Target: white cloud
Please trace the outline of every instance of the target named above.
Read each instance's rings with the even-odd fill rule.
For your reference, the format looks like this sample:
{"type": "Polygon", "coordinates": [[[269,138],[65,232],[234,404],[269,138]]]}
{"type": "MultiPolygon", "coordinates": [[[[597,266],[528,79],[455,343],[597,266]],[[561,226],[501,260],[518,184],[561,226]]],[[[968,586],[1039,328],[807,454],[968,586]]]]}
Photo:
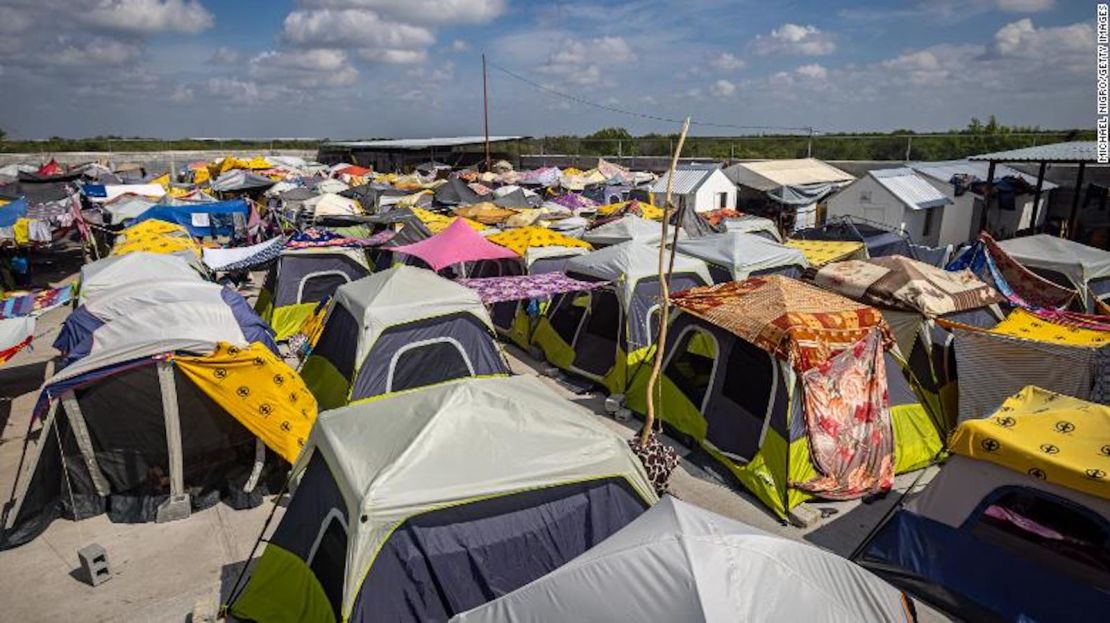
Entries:
{"type": "Polygon", "coordinates": [[[384,49],[363,49],[359,51],[359,56],[363,59],[371,62],[391,64],[409,64],[420,63],[426,61],[428,57],[427,51],[422,49],[418,50],[384,49]]]}
{"type": "Polygon", "coordinates": [[[988,56],[1032,60],[1046,60],[1072,67],[1089,62],[1092,57],[1095,34],[1093,27],[1087,23],[1077,23],[1068,26],[1037,28],[1029,17],[1006,25],[997,31],[987,52],[988,56]]]}
{"type": "Polygon", "coordinates": [[[303,0],[299,3],[306,8],[329,9],[358,9],[372,11],[380,15],[402,22],[416,24],[448,24],[485,23],[501,15],[507,6],[507,0],[303,0]]]}
{"type": "Polygon", "coordinates": [[[736,91],[737,88],[735,84],[725,79],[719,79],[710,86],[710,92],[717,97],[727,97],[733,95],[736,91]]]}
{"type": "Polygon", "coordinates": [[[357,69],[351,65],[345,52],[331,49],[310,49],[312,50],[270,51],[257,55],[248,62],[248,74],[252,79],[293,85],[302,88],[314,88],[322,86],[337,87],[349,86],[355,83],[359,74],[357,69]]]}
{"type": "Polygon", "coordinates": [[[787,54],[807,56],[818,56],[831,54],[837,47],[831,35],[811,25],[800,25],[787,22],[767,35],[759,35],[753,40],[752,45],[757,54],[763,55],[780,54],[787,54]]]}
{"type": "Polygon", "coordinates": [[[470,50],[470,45],[465,41],[461,39],[455,39],[451,45],[451,50],[454,52],[464,52],[470,50]]]}
{"type": "Polygon", "coordinates": [[[237,63],[242,59],[242,55],[239,51],[229,47],[221,46],[211,56],[208,61],[209,64],[220,65],[232,65],[237,63]]]}
{"type": "Polygon", "coordinates": [[[434,68],[416,67],[405,72],[407,76],[423,83],[443,83],[452,81],[455,76],[454,72],[455,66],[453,62],[449,61],[440,66],[434,68]]]}
{"type": "Polygon", "coordinates": [[[1047,11],[1055,8],[1055,0],[997,0],[997,7],[1003,11],[1025,13],[1031,13],[1047,11]]]}
{"type": "Polygon", "coordinates": [[[599,63],[610,65],[622,64],[637,60],[637,54],[623,37],[611,37],[607,36],[588,40],[564,39],[556,50],[549,55],[546,62],[537,69],[538,72],[557,77],[569,83],[579,85],[590,85],[599,84],[602,80],[602,73],[599,63]]]}
{"type": "Polygon", "coordinates": [[[253,81],[246,81],[236,78],[214,77],[208,79],[206,86],[207,92],[213,96],[227,99],[237,104],[254,104],[264,101],[271,101],[277,99],[279,92],[278,88],[261,85],[253,81]]]}
{"type": "Polygon", "coordinates": [[[85,42],[66,45],[45,57],[46,63],[62,66],[119,66],[127,63],[137,58],[140,53],[139,48],[135,45],[111,39],[97,38],[85,42]]]}
{"type": "Polygon", "coordinates": [[[716,68],[723,71],[733,71],[741,69],[746,66],[746,62],[731,53],[723,52],[713,57],[709,62],[716,68]]]}
{"type": "Polygon", "coordinates": [[[819,64],[807,64],[796,68],[795,73],[800,77],[816,80],[825,80],[828,76],[828,69],[819,64]]]}
{"type": "Polygon", "coordinates": [[[75,7],[77,19],[88,25],[114,31],[149,34],[170,31],[195,34],[210,28],[215,24],[212,14],[197,0],[100,0],[89,8],[75,7]]]}
{"type": "Polygon", "coordinates": [[[181,103],[193,101],[194,95],[193,88],[180,85],[178,85],[168,98],[172,101],[181,103]]]}
{"type": "Polygon", "coordinates": [[[433,33],[425,28],[408,24],[386,21],[373,12],[361,10],[344,9],[336,10],[293,11],[284,20],[283,36],[292,43],[306,47],[329,47],[348,46],[361,49],[401,49],[422,48],[432,45],[435,40],[433,33]]]}

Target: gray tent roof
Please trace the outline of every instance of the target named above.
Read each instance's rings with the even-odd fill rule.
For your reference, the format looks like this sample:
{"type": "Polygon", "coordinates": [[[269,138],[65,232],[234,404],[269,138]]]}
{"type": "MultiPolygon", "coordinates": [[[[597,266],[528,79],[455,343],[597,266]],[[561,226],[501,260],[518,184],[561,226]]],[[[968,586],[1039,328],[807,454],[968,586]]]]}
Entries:
{"type": "Polygon", "coordinates": [[[453,623],[516,621],[585,621],[628,622],[650,621],[717,622],[732,621],[893,622],[910,620],[900,591],[852,562],[808,544],[777,536],[667,496],[656,505],[609,538],[549,574],[505,596],[454,617],[453,623]]]}
{"type": "Polygon", "coordinates": [[[623,242],[635,240],[644,244],[657,244],[661,238],[661,227],[660,223],[632,214],[628,214],[614,221],[609,222],[588,231],[581,238],[592,244],[605,245],[618,244],[623,242]]]}
{"type": "Polygon", "coordinates": [[[1003,249],[1021,263],[1031,267],[1049,269],[1066,275],[1076,287],[1084,289],[1089,281],[1110,277],[1110,252],[1069,240],[1044,234],[1039,234],[998,242],[1003,249]]]}
{"type": "MultiPolygon", "coordinates": [[[[602,280],[615,282],[622,293],[622,300],[626,303],[631,300],[635,286],[641,279],[658,275],[658,247],[646,245],[636,241],[629,241],[573,258],[566,263],[565,272],[581,274],[602,280]]],[[[679,254],[675,258],[674,273],[693,273],[701,276],[705,284],[713,283],[706,264],[701,260],[679,254]]]]}
{"type": "Polygon", "coordinates": [[[769,240],[757,235],[738,232],[727,232],[678,241],[677,246],[678,253],[692,257],[745,274],[776,267],[796,265],[805,268],[808,264],[803,253],[797,249],[769,240]]]}

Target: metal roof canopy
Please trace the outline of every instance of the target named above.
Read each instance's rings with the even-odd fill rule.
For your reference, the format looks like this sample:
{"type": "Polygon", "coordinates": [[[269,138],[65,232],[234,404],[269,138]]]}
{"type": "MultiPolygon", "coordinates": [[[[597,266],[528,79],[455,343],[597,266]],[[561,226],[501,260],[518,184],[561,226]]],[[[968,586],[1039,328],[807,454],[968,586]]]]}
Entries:
{"type": "MultiPolygon", "coordinates": [[[[932,178],[938,181],[948,183],[955,174],[967,174],[984,179],[989,171],[989,163],[985,161],[953,160],[951,161],[925,162],[915,162],[907,164],[907,167],[924,176],[932,178]]],[[[996,177],[1020,177],[1032,184],[1036,183],[1037,177],[1001,164],[996,164],[996,177]]],[[[1053,190],[1059,186],[1049,181],[1045,180],[1043,184],[1043,190],[1053,190]]]]}
{"type": "Polygon", "coordinates": [[[725,169],[725,173],[734,183],[763,191],[784,186],[801,186],[809,184],[844,183],[853,181],[855,177],[823,161],[813,158],[774,160],[738,163],[725,169]]]}
{"type": "MultiPolygon", "coordinates": [[[[467,146],[484,144],[486,140],[484,136],[463,136],[459,137],[452,137],[417,139],[392,139],[357,141],[340,141],[325,143],[328,146],[369,149],[416,150],[467,146]]],[[[490,143],[520,140],[530,138],[526,136],[492,136],[488,138],[490,143]]]]}
{"type": "MultiPolygon", "coordinates": [[[[971,156],[968,160],[989,162],[987,185],[984,205],[989,207],[989,198],[992,188],[996,163],[1006,162],[1038,162],[1040,166],[1038,175],[1030,229],[1035,233],[1040,200],[1046,168],[1048,163],[1069,164],[1078,164],[1076,184],[1072,199],[1072,204],[1067,226],[1066,236],[1074,237],[1078,224],[1078,210],[1086,163],[1098,163],[1097,152],[1097,141],[1072,141],[1031,147],[971,156]]],[[[985,229],[987,209],[983,209],[979,229],[985,229]]]]}
{"type": "Polygon", "coordinates": [[[940,207],[953,203],[950,199],[921,177],[912,169],[905,167],[881,170],[875,170],[868,172],[878,183],[889,191],[898,199],[909,208],[916,210],[940,207]]]}

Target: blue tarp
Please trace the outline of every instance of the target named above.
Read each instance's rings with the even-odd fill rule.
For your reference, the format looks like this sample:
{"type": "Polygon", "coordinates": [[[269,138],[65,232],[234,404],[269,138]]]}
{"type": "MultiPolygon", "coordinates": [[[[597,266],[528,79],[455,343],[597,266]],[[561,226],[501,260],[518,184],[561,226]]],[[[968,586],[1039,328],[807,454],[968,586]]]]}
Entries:
{"type": "Polygon", "coordinates": [[[175,223],[186,227],[191,235],[198,237],[207,236],[231,236],[234,231],[233,214],[242,214],[244,226],[249,220],[249,207],[245,200],[239,199],[228,201],[177,205],[157,204],[151,207],[137,217],[133,224],[152,219],[175,223]]]}
{"type": "Polygon", "coordinates": [[[87,197],[94,198],[107,198],[106,186],[102,184],[84,184],[82,187],[83,192],[87,197]]]}
{"type": "Polygon", "coordinates": [[[18,219],[26,215],[28,205],[25,199],[18,199],[0,207],[0,227],[10,227],[14,225],[18,219]]]}

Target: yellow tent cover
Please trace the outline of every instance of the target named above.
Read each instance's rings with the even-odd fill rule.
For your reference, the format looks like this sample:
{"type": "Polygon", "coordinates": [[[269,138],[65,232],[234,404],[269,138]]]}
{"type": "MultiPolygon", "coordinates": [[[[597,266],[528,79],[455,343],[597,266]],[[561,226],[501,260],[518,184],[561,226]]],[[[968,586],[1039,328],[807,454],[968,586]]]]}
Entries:
{"type": "Polygon", "coordinates": [[[118,234],[126,240],[130,240],[154,236],[170,235],[189,236],[188,231],[182,226],[177,224],[155,219],[150,219],[124,229],[118,234]]]}
{"type": "Polygon", "coordinates": [[[989,331],[992,333],[1053,344],[1082,347],[1097,348],[1110,345],[1110,332],[1066,325],[1042,318],[1021,308],[1017,308],[1004,320],[989,331]]]}
{"type": "Polygon", "coordinates": [[[124,255],[135,252],[145,252],[163,254],[169,254],[181,251],[191,251],[198,259],[203,255],[199,246],[192,239],[170,236],[153,236],[122,241],[113,247],[110,255],[124,255]]]}
{"type": "Polygon", "coordinates": [[[533,226],[528,226],[501,232],[488,236],[487,240],[510,249],[522,256],[530,248],[554,246],[593,249],[589,243],[570,237],[543,227],[533,226]]]}
{"type": "Polygon", "coordinates": [[[262,344],[256,342],[245,348],[240,348],[222,341],[212,354],[205,356],[174,356],[173,361],[194,384],[265,443],[265,445],[291,463],[295,462],[306,440],[317,416],[317,404],[314,396],[307,388],[300,376],[262,344]]]}
{"type": "Polygon", "coordinates": [[[788,239],[785,244],[802,252],[806,259],[812,266],[819,267],[829,263],[849,259],[866,259],[863,242],[788,239]]]}
{"type": "MultiPolygon", "coordinates": [[[[664,210],[647,202],[639,201],[634,202],[638,204],[639,210],[643,218],[657,221],[662,219],[664,215],[664,210]]],[[[634,201],[625,201],[604,205],[597,207],[597,212],[599,216],[609,216],[625,208],[634,201]]]]}
{"type": "Polygon", "coordinates": [[[1068,488],[1110,500],[1110,407],[1059,394],[1034,386],[1029,386],[1007,399],[990,418],[965,421],[954,431],[949,444],[951,451],[972,458],[987,461],[1068,488]]]}
{"type": "MultiPolygon", "coordinates": [[[[459,217],[442,215],[421,208],[411,207],[413,213],[428,229],[433,234],[438,233],[445,229],[459,217]]],[[[481,231],[487,229],[487,226],[472,220],[464,218],[464,222],[476,231],[481,231]]]]}

